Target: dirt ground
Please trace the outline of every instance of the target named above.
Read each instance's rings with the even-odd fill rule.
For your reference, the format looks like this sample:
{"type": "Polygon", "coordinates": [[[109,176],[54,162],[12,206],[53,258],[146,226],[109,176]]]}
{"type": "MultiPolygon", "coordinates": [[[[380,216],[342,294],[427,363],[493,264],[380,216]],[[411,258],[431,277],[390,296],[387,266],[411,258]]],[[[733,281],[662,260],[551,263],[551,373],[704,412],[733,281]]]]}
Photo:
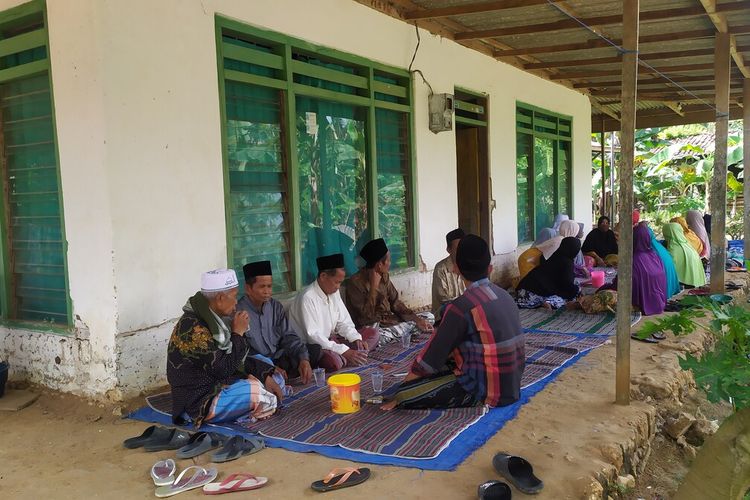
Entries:
{"type": "MultiPolygon", "coordinates": [[[[659,432],[652,443],[652,450],[646,469],[637,479],[636,487],[625,495],[626,500],[665,500],[671,498],[676,491],[682,479],[688,471],[692,460],[691,454],[677,444],[676,441],[663,433],[659,432]]],[[[707,419],[721,421],[729,415],[732,407],[725,403],[712,403],[707,400],[702,392],[696,391],[684,400],[680,410],[692,415],[699,411],[707,419]]]]}
{"type": "MultiPolygon", "coordinates": [[[[622,443],[632,439],[646,418],[648,404],[636,400],[629,406],[614,406],[614,346],[609,344],[594,351],[570,368],[521,409],[519,415],[453,472],[437,472],[370,464],[374,476],[358,488],[329,493],[326,498],[342,498],[355,494],[368,498],[460,499],[476,498],[477,485],[496,476],[491,467],[491,456],[502,450],[526,457],[546,484],[540,499],[581,499],[595,475],[608,465],[601,451],[605,443],[622,443]]],[[[45,498],[153,498],[153,487],[147,472],[157,459],[169,458],[169,453],[150,454],[140,450],[124,450],[121,445],[124,439],[141,433],[147,424],[123,419],[113,414],[113,407],[95,404],[73,396],[44,391],[39,400],[29,407],[15,413],[0,413],[0,426],[5,430],[0,455],[0,499],[45,498]]],[[[332,468],[350,464],[315,454],[295,453],[278,449],[266,449],[259,453],[227,464],[219,464],[220,478],[240,470],[271,478],[269,484],[253,494],[253,498],[305,498],[315,496],[309,485],[332,468]]],[[[633,375],[652,368],[651,356],[661,353],[660,347],[635,342],[632,349],[633,375]]],[[[182,498],[203,496],[199,490],[182,494],[182,498]]],[[[177,462],[180,469],[193,464],[192,460],[177,462]]],[[[525,498],[524,494],[514,491],[513,498],[525,498]]],[[[199,457],[195,463],[205,463],[206,457],[199,457]]]]}
{"type": "MultiPolygon", "coordinates": [[[[702,343],[704,337],[695,334],[681,339],[670,338],[660,344],[631,342],[631,379],[634,397],[629,406],[614,405],[615,349],[612,343],[596,349],[567,369],[519,411],[517,416],[452,472],[423,471],[418,469],[371,465],[372,479],[357,487],[327,494],[326,499],[345,498],[356,495],[369,499],[476,499],[478,485],[487,480],[498,478],[491,465],[492,456],[500,450],[528,458],[546,487],[537,499],[603,498],[597,478],[613,478],[624,460],[621,451],[639,447],[656,428],[656,405],[673,404],[672,394],[688,391],[689,382],[677,364],[677,355],[702,343]]],[[[157,460],[173,457],[169,452],[150,454],[141,449],[127,450],[120,445],[124,439],[140,434],[148,424],[120,418],[120,414],[144,405],[141,397],[122,407],[109,406],[38,388],[30,388],[43,394],[34,404],[16,413],[0,412],[0,427],[4,430],[0,452],[0,496],[3,500],[41,498],[102,498],[123,499],[154,498],[154,487],[149,477],[150,466],[157,460]]],[[[323,477],[330,469],[352,464],[311,453],[305,454],[270,448],[236,461],[218,465],[220,479],[234,472],[247,472],[270,478],[268,485],[242,498],[279,499],[309,498],[319,495],[310,489],[310,483],[323,477]]],[[[667,499],[686,470],[686,460],[671,441],[656,437],[652,458],[634,490],[626,493],[629,498],[667,499]]],[[[207,463],[208,454],[193,460],[178,461],[178,468],[207,463]]],[[[706,416],[716,415],[706,401],[699,398],[693,404],[701,407],[706,416]]],[[[200,489],[182,494],[180,498],[202,498],[200,489]]],[[[514,489],[512,498],[528,498],[514,489]]]]}

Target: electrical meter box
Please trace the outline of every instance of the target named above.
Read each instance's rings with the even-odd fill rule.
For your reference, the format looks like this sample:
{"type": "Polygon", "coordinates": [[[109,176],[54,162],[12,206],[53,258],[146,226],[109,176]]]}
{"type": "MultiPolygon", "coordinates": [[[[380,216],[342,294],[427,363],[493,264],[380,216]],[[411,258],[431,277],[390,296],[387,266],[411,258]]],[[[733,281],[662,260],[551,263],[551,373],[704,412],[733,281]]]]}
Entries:
{"type": "Polygon", "coordinates": [[[443,131],[449,131],[453,129],[454,101],[454,96],[451,94],[444,93],[442,94],[433,94],[429,96],[429,128],[432,132],[437,133],[443,131]]]}

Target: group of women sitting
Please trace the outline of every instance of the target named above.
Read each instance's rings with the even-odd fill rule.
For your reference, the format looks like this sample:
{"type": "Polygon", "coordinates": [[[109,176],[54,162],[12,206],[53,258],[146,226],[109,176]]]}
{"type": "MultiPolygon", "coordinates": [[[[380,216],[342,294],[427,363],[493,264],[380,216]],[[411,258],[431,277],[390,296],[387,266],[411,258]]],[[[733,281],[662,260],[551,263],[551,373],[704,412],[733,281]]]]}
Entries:
{"type": "MultiPolygon", "coordinates": [[[[552,228],[543,229],[532,247],[519,257],[520,280],[517,286],[517,305],[522,308],[545,307],[555,309],[565,306],[572,308],[582,308],[587,312],[613,311],[616,298],[617,279],[611,284],[606,284],[590,296],[582,296],[580,286],[575,282],[576,277],[588,278],[589,272],[583,257],[590,259],[589,266],[617,266],[617,236],[609,227],[609,219],[605,216],[599,218],[597,225],[581,245],[582,225],[570,220],[564,215],[558,215],[552,228]]],[[[639,221],[639,212],[633,211],[633,240],[632,305],[646,315],[662,313],[668,299],[680,291],[681,283],[692,287],[702,286],[707,282],[701,258],[710,255],[710,244],[702,215],[696,211],[689,211],[685,218],[677,217],[661,229],[667,246],[660,243],[647,223],[639,221]]]]}

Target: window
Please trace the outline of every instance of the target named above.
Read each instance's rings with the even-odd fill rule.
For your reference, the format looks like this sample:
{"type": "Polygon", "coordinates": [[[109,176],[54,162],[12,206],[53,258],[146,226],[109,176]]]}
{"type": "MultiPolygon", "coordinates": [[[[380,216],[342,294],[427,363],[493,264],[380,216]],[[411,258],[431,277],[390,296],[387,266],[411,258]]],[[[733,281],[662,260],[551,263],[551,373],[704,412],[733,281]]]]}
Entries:
{"type": "Polygon", "coordinates": [[[241,277],[241,267],[249,261],[271,259],[275,292],[295,291],[314,280],[317,274],[316,257],[343,252],[348,273],[357,272],[356,257],[363,244],[375,237],[385,238],[391,251],[394,269],[412,267],[416,259],[413,166],[411,144],[410,76],[408,71],[384,66],[361,58],[301,42],[279,34],[254,29],[234,21],[217,17],[218,55],[220,64],[227,201],[228,261],[241,277]]]}
{"type": "Polygon", "coordinates": [[[67,287],[64,228],[57,156],[52,96],[48,72],[49,64],[43,3],[33,2],[2,13],[4,23],[0,27],[0,105],[0,130],[3,137],[1,167],[3,184],[1,237],[2,261],[2,286],[0,290],[0,311],[3,319],[24,320],[65,325],[70,324],[70,310],[67,287]]]}
{"type": "Polygon", "coordinates": [[[532,241],[542,228],[551,226],[557,213],[563,213],[572,216],[571,186],[572,174],[571,142],[572,118],[555,114],[526,105],[518,104],[516,116],[516,177],[518,224],[518,243],[532,241]]]}

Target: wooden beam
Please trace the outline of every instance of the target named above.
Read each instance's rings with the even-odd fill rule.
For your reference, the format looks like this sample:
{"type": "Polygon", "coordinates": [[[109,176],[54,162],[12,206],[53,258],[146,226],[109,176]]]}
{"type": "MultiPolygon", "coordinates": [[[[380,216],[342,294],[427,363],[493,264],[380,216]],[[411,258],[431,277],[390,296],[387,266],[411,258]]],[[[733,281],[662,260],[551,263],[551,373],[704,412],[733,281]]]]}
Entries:
{"type": "MultiPolygon", "coordinates": [[[[573,84],[573,88],[597,88],[620,87],[622,83],[619,81],[607,81],[603,82],[581,82],[573,84]]],[[[714,80],[714,75],[699,75],[695,76],[673,76],[669,78],[676,83],[705,82],[714,80]]],[[[664,84],[670,82],[666,78],[660,77],[639,81],[639,87],[646,85],[664,84]]]]}
{"type": "Polygon", "coordinates": [[[664,104],[666,107],[673,111],[678,115],[682,117],[686,116],[682,109],[682,104],[679,102],[675,102],[665,101],[664,104]]]}
{"type": "MultiPolygon", "coordinates": [[[[744,130],[743,137],[743,151],[750,152],[750,78],[746,78],[744,81],[743,106],[743,126],[744,130]]],[[[744,229],[745,241],[750,241],[750,183],[746,177],[743,181],[743,186],[744,200],[749,200],[744,205],[744,229]]],[[[750,242],[744,246],[745,267],[750,263],[750,242]]],[[[749,163],[746,159],[745,166],[749,163]]],[[[745,169],[747,173],[750,169],[745,169]]]]}
{"type": "MultiPolygon", "coordinates": [[[[693,71],[710,70],[714,68],[714,63],[701,63],[697,64],[693,64],[669,66],[662,66],[653,69],[646,67],[642,67],[642,72],[646,74],[652,74],[678,72],[685,71],[693,71]]],[[[550,80],[558,80],[601,77],[606,76],[612,76],[620,74],[620,70],[610,70],[598,71],[592,70],[591,71],[565,72],[550,76],[550,80]]]]}
{"type": "Polygon", "coordinates": [[[619,120],[620,118],[618,114],[602,106],[598,103],[591,101],[591,106],[595,109],[599,111],[599,112],[608,116],[616,120],[619,120]]]}
{"type": "MultiPolygon", "coordinates": [[[[617,25],[622,22],[622,15],[608,15],[579,19],[568,19],[552,22],[533,25],[525,25],[512,27],[462,32],[455,34],[455,40],[463,40],[500,37],[511,35],[521,35],[578,28],[582,28],[581,23],[591,26],[617,25]]],[[[641,21],[655,21],[668,19],[672,20],[680,18],[686,18],[703,16],[706,12],[702,6],[685,7],[650,11],[641,13],[641,21]]]]}
{"type": "Polygon", "coordinates": [[[606,64],[619,63],[622,57],[618,56],[607,57],[599,58],[585,59],[569,60],[534,63],[524,65],[524,69],[528,70],[532,69],[555,68],[575,66],[589,66],[606,64]]]}
{"type": "MultiPolygon", "coordinates": [[[[594,38],[583,42],[522,48],[518,48],[500,51],[495,52],[494,57],[499,58],[523,55],[563,52],[578,50],[584,50],[596,48],[612,47],[612,44],[604,40],[598,38],[594,38]]],[[[654,35],[642,36],[639,41],[640,44],[653,43],[668,41],[688,39],[713,38],[715,31],[714,29],[704,29],[691,31],[671,33],[662,33],[654,35]]],[[[621,45],[623,40],[611,40],[616,45],[621,45]]]]}
{"type": "MultiPolygon", "coordinates": [[[[710,92],[712,96],[715,90],[715,85],[703,85],[693,86],[687,82],[684,86],[685,90],[680,87],[669,86],[664,88],[663,91],[658,89],[649,89],[643,91],[652,94],[657,92],[661,92],[665,93],[670,92],[685,92],[686,89],[694,93],[710,92]]],[[[602,89],[593,89],[588,92],[588,94],[595,97],[610,96],[619,96],[621,92],[621,88],[604,88],[602,89]]],[[[742,91],[741,82],[732,81],[732,86],[730,91],[733,93],[742,91]]],[[[642,80],[638,85],[643,86],[642,80]]],[[[643,93],[639,93],[641,96],[643,93]]]]}
{"type": "MultiPolygon", "coordinates": [[[[523,7],[529,7],[537,5],[545,5],[549,3],[548,0],[502,0],[498,1],[494,1],[459,5],[447,7],[410,10],[403,14],[404,19],[409,20],[414,20],[431,19],[469,14],[483,13],[523,7]]],[[[554,2],[559,2],[564,0],[551,0],[554,2]]]]}
{"type": "Polygon", "coordinates": [[[729,113],[730,46],[730,33],[725,32],[716,34],[715,70],[716,100],[715,148],[713,172],[710,182],[710,189],[709,206],[712,219],[710,267],[711,272],[710,287],[712,293],[724,293],[725,284],[726,234],[727,163],[727,145],[729,113]]]}
{"type": "MultiPolygon", "coordinates": [[[[555,68],[577,66],[591,66],[618,63],[621,61],[621,56],[618,55],[610,57],[554,61],[535,63],[524,65],[524,69],[532,69],[555,68]]],[[[714,51],[711,47],[705,49],[697,49],[677,51],[649,53],[643,53],[639,54],[639,59],[645,61],[649,60],[689,58],[702,56],[713,55],[714,51]]]]}
{"type": "MultiPolygon", "coordinates": [[[[716,0],[700,0],[709,17],[719,33],[730,33],[729,27],[724,8],[728,5],[735,5],[733,4],[723,4],[717,5],[716,0]]],[[[738,51],[737,43],[734,35],[732,34],[729,41],[730,45],[730,54],[735,63],[745,78],[750,77],[750,67],[745,62],[740,51],[738,51]]],[[[736,2],[745,4],[745,8],[748,9],[747,2],[736,2]]]]}
{"type": "Polygon", "coordinates": [[[616,404],[628,405],[630,401],[630,349],[632,294],[633,230],[631,218],[633,206],[633,186],[634,150],[638,64],[637,58],[639,25],[639,0],[624,0],[622,21],[623,25],[623,47],[628,51],[623,55],[622,70],[623,94],[621,135],[620,139],[621,157],[619,168],[619,232],[618,275],[616,321],[617,328],[616,349],[616,404]]]}
{"type": "MultiPolygon", "coordinates": [[[[675,114],[670,110],[662,108],[655,110],[647,110],[639,111],[636,117],[636,129],[648,128],[711,122],[715,119],[716,115],[714,110],[704,105],[692,105],[683,107],[684,117],[679,116],[675,114]],[[698,110],[695,108],[703,108],[698,110]]],[[[604,121],[604,131],[615,131],[619,130],[621,126],[619,120],[615,120],[607,116],[604,121]]],[[[738,107],[732,107],[730,110],[730,120],[743,119],[743,109],[738,107]]],[[[600,130],[602,126],[601,121],[602,114],[597,114],[592,116],[592,127],[596,130],[600,130]]]]}

